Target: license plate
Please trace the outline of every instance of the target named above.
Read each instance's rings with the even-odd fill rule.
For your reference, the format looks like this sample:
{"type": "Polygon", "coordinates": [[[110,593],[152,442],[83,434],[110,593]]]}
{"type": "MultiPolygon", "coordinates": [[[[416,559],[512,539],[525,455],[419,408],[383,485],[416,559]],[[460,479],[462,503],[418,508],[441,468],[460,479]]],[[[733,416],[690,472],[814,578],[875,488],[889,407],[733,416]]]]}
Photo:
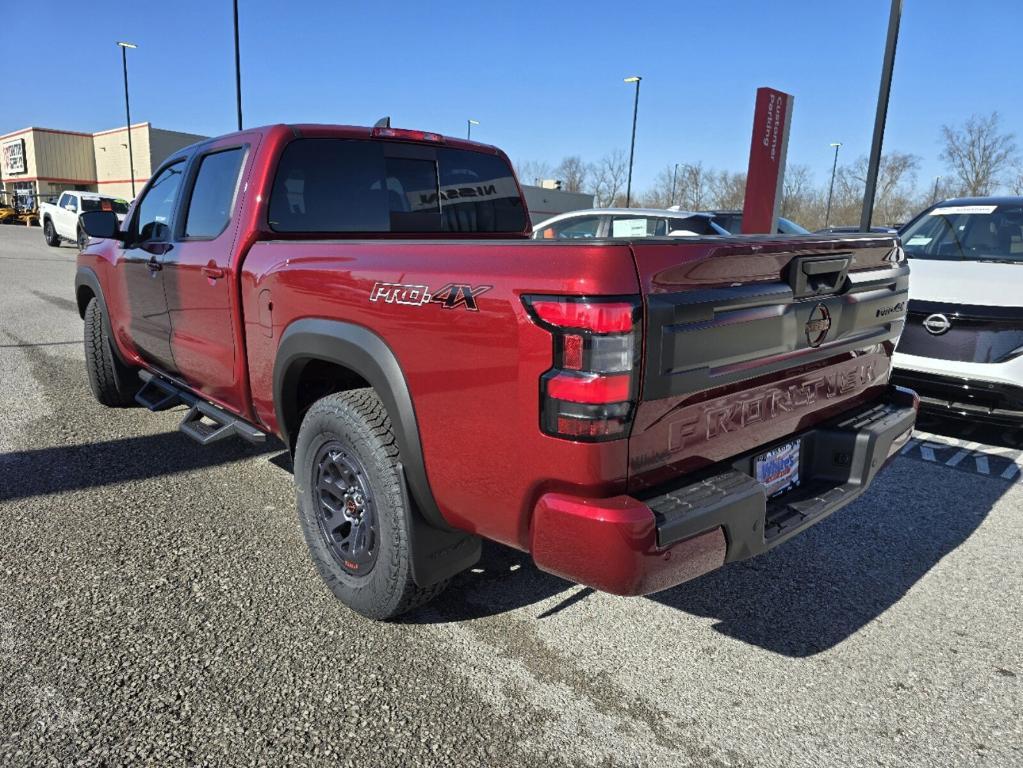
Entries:
{"type": "Polygon", "coordinates": [[[759,456],[754,459],[754,467],[755,479],[764,486],[768,497],[775,496],[799,484],[800,441],[794,441],[779,446],[759,456]]]}

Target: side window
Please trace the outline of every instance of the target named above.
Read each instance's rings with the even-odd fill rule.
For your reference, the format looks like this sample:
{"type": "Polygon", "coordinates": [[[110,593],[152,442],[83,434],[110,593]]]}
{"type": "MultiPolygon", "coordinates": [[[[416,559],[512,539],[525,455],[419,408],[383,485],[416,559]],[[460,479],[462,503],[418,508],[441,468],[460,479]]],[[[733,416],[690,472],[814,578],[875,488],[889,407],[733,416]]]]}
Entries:
{"type": "Polygon", "coordinates": [[[152,183],[137,206],[131,233],[135,241],[158,239],[167,236],[166,230],[161,231],[161,227],[169,227],[171,215],[181,183],[185,162],[181,160],[161,170],[152,183]]]}
{"type": "Polygon", "coordinates": [[[63,208],[69,203],[69,196],[66,192],[60,196],[57,204],[59,208],[63,208]]]}
{"type": "Polygon", "coordinates": [[[590,216],[577,219],[572,219],[555,223],[544,229],[540,235],[540,239],[589,239],[597,237],[601,220],[600,216],[590,216]]]}
{"type": "Polygon", "coordinates": [[[77,196],[69,194],[68,197],[69,210],[74,213],[77,213],[79,210],[79,199],[77,196]]]}
{"type": "Polygon", "coordinates": [[[668,231],[667,234],[677,236],[687,236],[710,235],[716,234],[710,225],[710,222],[708,218],[695,216],[686,218],[672,219],[667,222],[668,231]]]}
{"type": "Polygon", "coordinates": [[[618,238],[645,237],[654,235],[658,220],[662,222],[663,229],[663,220],[651,219],[643,217],[615,217],[612,221],[612,230],[611,237],[618,238]]]}
{"type": "Polygon", "coordinates": [[[184,236],[191,238],[214,238],[224,231],[230,220],[236,196],[241,167],[245,152],[244,148],[239,147],[207,155],[202,158],[191,194],[185,219],[184,236]]]}

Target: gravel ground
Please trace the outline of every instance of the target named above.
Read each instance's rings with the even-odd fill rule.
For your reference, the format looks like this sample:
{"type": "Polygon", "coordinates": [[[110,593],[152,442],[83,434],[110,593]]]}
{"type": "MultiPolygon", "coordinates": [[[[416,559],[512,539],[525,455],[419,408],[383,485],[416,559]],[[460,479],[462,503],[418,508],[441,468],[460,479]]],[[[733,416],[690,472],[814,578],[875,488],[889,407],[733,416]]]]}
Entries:
{"type": "Polygon", "coordinates": [[[364,621],[336,602],[315,575],[297,528],[288,463],[278,444],[260,449],[237,444],[200,448],[175,431],[178,414],[104,409],[92,400],[83,372],[82,325],[73,303],[74,249],[46,249],[39,231],[3,226],[0,238],[0,763],[6,765],[343,765],[970,766],[1023,765],[1023,558],[1023,483],[1009,466],[1020,454],[1002,451],[995,471],[979,474],[975,440],[955,462],[926,441],[917,441],[882,475],[866,498],[762,558],[732,566],[651,598],[623,599],[593,592],[539,572],[520,553],[488,545],[478,569],[460,576],[443,597],[398,625],[364,621]]]}

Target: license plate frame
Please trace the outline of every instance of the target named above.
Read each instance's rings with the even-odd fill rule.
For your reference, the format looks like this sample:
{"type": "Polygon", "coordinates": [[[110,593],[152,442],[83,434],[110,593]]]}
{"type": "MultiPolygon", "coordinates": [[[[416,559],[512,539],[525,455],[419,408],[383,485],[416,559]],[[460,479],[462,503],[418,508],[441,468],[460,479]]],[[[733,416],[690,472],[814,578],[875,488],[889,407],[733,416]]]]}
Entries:
{"type": "Polygon", "coordinates": [[[778,496],[800,485],[801,439],[784,443],[754,457],[753,461],[754,477],[756,481],[764,486],[766,494],[769,498],[778,496]]]}

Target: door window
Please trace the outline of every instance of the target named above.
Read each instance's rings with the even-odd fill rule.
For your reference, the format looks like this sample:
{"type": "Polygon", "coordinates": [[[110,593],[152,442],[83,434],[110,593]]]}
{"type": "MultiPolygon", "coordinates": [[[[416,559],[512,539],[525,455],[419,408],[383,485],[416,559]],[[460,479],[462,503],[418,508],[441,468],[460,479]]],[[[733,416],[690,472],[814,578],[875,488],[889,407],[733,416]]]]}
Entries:
{"type": "Polygon", "coordinates": [[[612,219],[612,238],[628,238],[637,237],[660,236],[667,234],[667,228],[665,219],[661,218],[619,216],[612,219]]]}
{"type": "Polygon", "coordinates": [[[236,195],[242,162],[244,157],[244,148],[239,147],[210,154],[202,158],[194,183],[185,219],[184,236],[188,238],[215,238],[226,228],[231,217],[236,195]]]}
{"type": "Polygon", "coordinates": [[[173,209],[181,183],[185,162],[181,160],[169,165],[159,172],[145,193],[138,205],[132,228],[132,240],[137,241],[145,241],[169,237],[169,227],[173,209]]]}
{"type": "Polygon", "coordinates": [[[601,216],[589,216],[580,218],[560,221],[545,228],[535,236],[539,239],[590,239],[598,237],[601,220],[601,216]]]}

